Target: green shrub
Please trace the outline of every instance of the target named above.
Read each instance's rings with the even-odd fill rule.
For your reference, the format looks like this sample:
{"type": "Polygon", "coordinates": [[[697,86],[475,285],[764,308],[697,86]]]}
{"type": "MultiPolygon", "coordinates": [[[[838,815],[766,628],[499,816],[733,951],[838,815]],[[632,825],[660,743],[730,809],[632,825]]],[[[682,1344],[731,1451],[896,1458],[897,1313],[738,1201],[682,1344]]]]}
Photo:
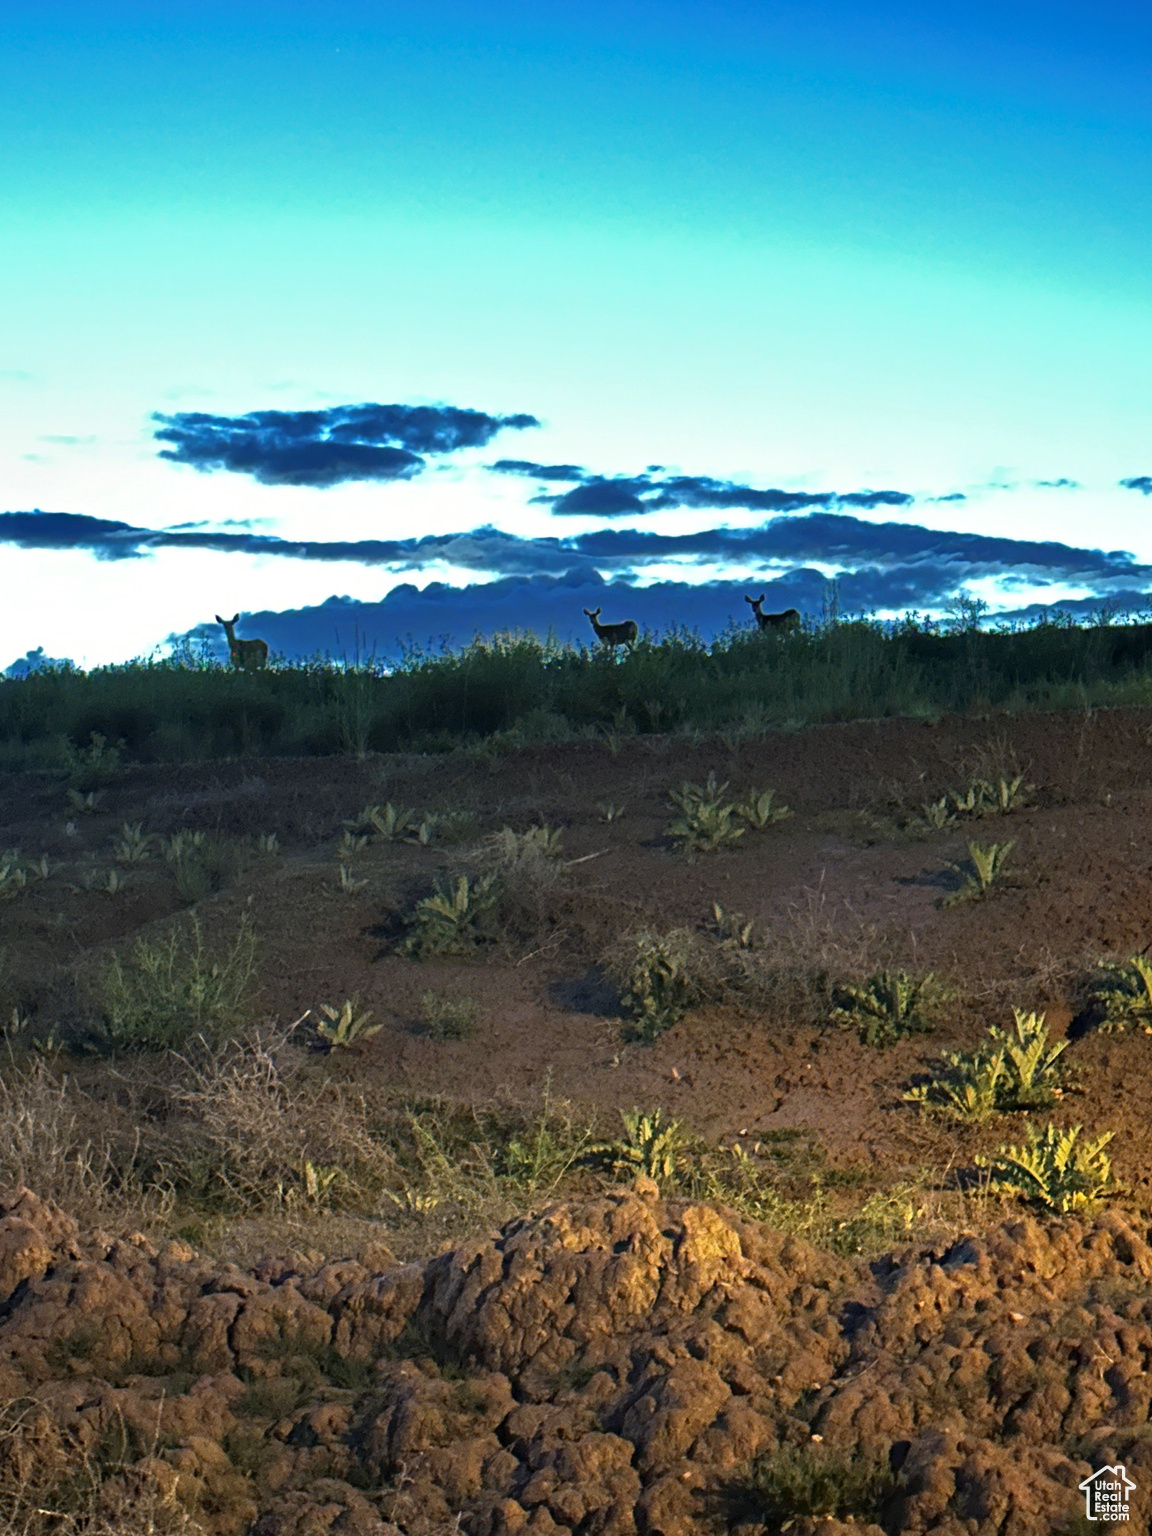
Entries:
{"type": "Polygon", "coordinates": [[[180,896],[192,906],[227,888],[243,871],[250,852],[243,845],[228,839],[213,838],[203,831],[181,830],[163,843],[163,854],[172,869],[180,896]]]}
{"type": "Polygon", "coordinates": [[[179,1050],[199,1036],[215,1042],[233,1033],[245,1020],[255,973],[255,937],[251,924],[244,918],[231,948],[219,956],[205,949],[199,924],[193,918],[190,927],[173,927],[165,937],[153,942],[139,938],[127,963],[115,954],[105,967],[101,980],[103,1011],[102,1038],[113,1048],[144,1051],[179,1050]]]}
{"type": "Polygon", "coordinates": [[[856,1028],[862,1043],[874,1047],[885,1047],[913,1034],[929,1031],[934,1027],[943,1006],[953,994],[932,972],[917,978],[901,970],[897,972],[877,971],[860,985],[842,984],[833,989],[832,1022],[845,1027],[856,1028]]]}
{"type": "Polygon", "coordinates": [[[348,1048],[359,1040],[368,1039],[379,1033],[383,1026],[371,1024],[372,1014],[370,1010],[359,1012],[358,998],[345,1000],[340,1010],[325,1004],[320,1005],[321,1020],[315,1025],[317,1034],[328,1050],[348,1048]]]}
{"type": "Polygon", "coordinates": [[[124,743],[115,746],[109,745],[107,738],[95,730],[89,734],[89,745],[79,748],[69,743],[67,751],[67,767],[70,788],[82,796],[95,792],[115,774],[120,765],[120,748],[124,743]]]}
{"type": "Polygon", "coordinates": [[[1002,1146],[989,1156],[977,1156],[976,1165],[989,1170],[989,1185],[995,1191],[1012,1193],[1040,1207],[1063,1214],[1092,1205],[1112,1191],[1111,1162],[1104,1150],[1115,1134],[1107,1131],[1093,1140],[1081,1139],[1082,1125],[1061,1129],[1050,1123],[1041,1132],[1033,1125],[1026,1126],[1027,1143],[1022,1146],[1002,1146]]]}
{"type": "Polygon", "coordinates": [[[775,804],[775,791],[771,789],[762,791],[750,790],[744,800],[736,804],[735,811],[753,830],[764,831],[792,815],[788,806],[775,804]]]}

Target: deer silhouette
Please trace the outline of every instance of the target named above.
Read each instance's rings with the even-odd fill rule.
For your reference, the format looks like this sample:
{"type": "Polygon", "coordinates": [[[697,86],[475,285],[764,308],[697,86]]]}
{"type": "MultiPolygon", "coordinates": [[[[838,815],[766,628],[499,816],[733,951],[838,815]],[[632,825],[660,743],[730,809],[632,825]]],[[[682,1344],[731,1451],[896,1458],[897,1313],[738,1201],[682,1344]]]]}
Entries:
{"type": "Polygon", "coordinates": [[[764,613],[762,607],[766,595],[762,593],[758,599],[745,596],[745,601],[751,604],[760,632],[782,632],[797,628],[801,621],[801,613],[795,609],[789,609],[779,613],[764,613]]]}
{"type": "Polygon", "coordinates": [[[239,669],[254,670],[266,667],[268,656],[268,643],[262,639],[238,639],[235,633],[235,626],[239,618],[238,612],[231,620],[226,620],[217,614],[215,620],[224,627],[227,637],[232,665],[239,669]]]}
{"type": "Polygon", "coordinates": [[[614,649],[618,644],[625,644],[630,650],[638,636],[638,627],[635,621],[629,620],[616,624],[601,624],[598,619],[602,610],[599,606],[596,610],[583,609],[585,614],[590,620],[597,638],[610,648],[614,649]]]}

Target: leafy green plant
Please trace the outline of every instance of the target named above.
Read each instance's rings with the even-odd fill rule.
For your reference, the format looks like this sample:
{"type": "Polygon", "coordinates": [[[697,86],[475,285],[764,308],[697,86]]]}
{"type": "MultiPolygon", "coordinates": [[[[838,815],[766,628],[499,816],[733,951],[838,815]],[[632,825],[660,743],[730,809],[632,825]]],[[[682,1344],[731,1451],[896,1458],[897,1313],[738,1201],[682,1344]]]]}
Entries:
{"type": "Polygon", "coordinates": [[[368,845],[368,835],[356,834],[346,829],[343,833],[337,848],[337,858],[342,861],[348,861],[368,845]]]}
{"type": "Polygon", "coordinates": [[[321,1004],[319,1012],[324,1016],[315,1024],[317,1034],[328,1050],[345,1049],[380,1032],[382,1025],[369,1023],[373,1016],[371,1010],[359,1011],[358,998],[346,999],[339,1011],[327,1004],[321,1004]]]}
{"type": "Polygon", "coordinates": [[[507,866],[515,865],[526,858],[558,858],[563,851],[563,837],[561,829],[552,829],[546,825],[535,825],[520,833],[505,825],[491,841],[491,849],[497,859],[507,866]]]}
{"type": "Polygon", "coordinates": [[[875,1461],[860,1454],[844,1455],[819,1444],[797,1446],[786,1445],[757,1457],[735,1493],[745,1512],[759,1519],[773,1532],[785,1531],[793,1521],[805,1517],[874,1523],[880,1520],[885,1504],[897,1490],[898,1480],[886,1461],[875,1461]]]}
{"type": "Polygon", "coordinates": [[[144,832],[141,823],[130,824],[125,822],[122,827],[122,834],[114,849],[116,861],[123,864],[128,865],[148,860],[152,855],[153,838],[144,832]]]}
{"type": "Polygon", "coordinates": [[[705,785],[701,786],[686,781],[677,789],[669,792],[669,798],[680,811],[679,817],[670,824],[668,830],[687,850],[708,851],[732,844],[745,834],[747,827],[734,822],[737,811],[736,803],[723,800],[729,783],[717,784],[715,773],[711,771],[705,785]]]}
{"type": "Polygon", "coordinates": [[[938,904],[944,907],[955,905],[969,900],[986,898],[996,883],[1004,873],[1008,857],[1015,846],[1014,839],[1004,843],[993,843],[986,845],[973,841],[968,841],[969,867],[950,863],[949,867],[964,877],[963,883],[958,889],[942,899],[938,904]]]}
{"type": "Polygon", "coordinates": [[[466,874],[458,874],[453,881],[445,877],[437,877],[433,894],[417,904],[404,950],[418,960],[437,955],[468,954],[491,935],[484,925],[499,900],[499,884],[495,874],[489,873],[470,879],[466,874]]]}
{"type": "Polygon", "coordinates": [[[1004,1108],[1031,1109],[1051,1105],[1063,1096],[1059,1059],[1067,1047],[1068,1041],[1050,1042],[1044,1014],[1014,1009],[1014,1031],[1003,1031],[994,1026],[988,1032],[994,1047],[1003,1052],[1008,1086],[1004,1108]]]}
{"type": "Polygon", "coordinates": [[[1152,1034],[1152,963],[1144,956],[1139,954],[1124,962],[1102,962],[1091,980],[1092,1001],[1100,1015],[1099,1028],[1104,1033],[1122,1032],[1134,1026],[1152,1034]]]}
{"type": "Polygon", "coordinates": [[[398,840],[411,832],[415,825],[415,813],[406,808],[389,802],[382,807],[376,804],[365,807],[349,826],[351,831],[364,830],[377,835],[388,841],[398,840]]]}
{"type": "Polygon", "coordinates": [[[129,1050],[152,1051],[179,1049],[199,1036],[218,1041],[235,1031],[245,1020],[255,972],[255,937],[250,921],[242,920],[232,948],[218,955],[206,949],[199,925],[194,918],[189,927],[174,927],[158,941],[137,940],[127,963],[115,954],[105,967],[101,979],[104,1040],[113,1047],[129,1050]]]}
{"type": "Polygon", "coordinates": [[[787,806],[775,804],[775,791],[771,789],[762,791],[750,790],[744,800],[736,804],[735,811],[753,830],[764,831],[793,814],[787,806]]]}
{"type": "Polygon", "coordinates": [[[911,1087],[903,1096],[905,1101],[956,1119],[979,1123],[1003,1108],[1003,1092],[1006,1079],[1004,1052],[999,1050],[964,1053],[947,1051],[942,1053],[943,1073],[929,1082],[911,1087]]]}
{"type": "Polygon", "coordinates": [[[1104,1149],[1113,1140],[1114,1132],[1105,1132],[1093,1139],[1081,1139],[1082,1125],[1062,1129],[1049,1122],[1042,1131],[1030,1124],[1026,1129],[1027,1143],[1021,1146],[1002,1146],[989,1156],[977,1156],[977,1166],[988,1169],[990,1187],[996,1191],[1012,1193],[1036,1205],[1063,1214],[1092,1205],[1112,1191],[1111,1162],[1104,1149]]]}
{"type": "Polygon", "coordinates": [[[657,1108],[647,1115],[637,1110],[620,1113],[626,1135],[615,1141],[597,1143],[589,1147],[586,1155],[589,1162],[633,1177],[644,1175],[665,1186],[674,1181],[692,1140],[684,1131],[680,1121],[666,1119],[662,1110],[657,1108]]]}
{"type": "Polygon", "coordinates": [[[339,866],[339,877],[340,889],[347,894],[354,894],[366,886],[367,878],[355,878],[350,865],[342,862],[339,866]]]}
{"type": "Polygon", "coordinates": [[[634,1038],[649,1042],[674,1026],[698,998],[698,988],[691,972],[692,936],[686,929],[674,929],[663,935],[645,929],[623,942],[608,958],[608,970],[622,986],[622,1005],[632,1024],[634,1038]]]}
{"type": "Polygon", "coordinates": [[[421,1003],[430,1034],[437,1040],[457,1040],[467,1038],[474,1030],[484,1011],[481,1004],[472,997],[448,998],[429,990],[422,994],[421,1003]]]}
{"type": "Polygon", "coordinates": [[[277,833],[260,833],[256,840],[256,849],[258,854],[262,856],[278,856],[282,851],[277,833]]]}
{"type": "Polygon", "coordinates": [[[995,1112],[1032,1109],[1049,1106],[1064,1096],[1059,1059],[1067,1047],[1067,1040],[1051,1043],[1043,1014],[1029,1013],[1014,1007],[1014,1030],[988,1029],[988,1042],[973,1052],[943,1052],[944,1073],[928,1083],[915,1086],[904,1094],[904,1101],[963,1120],[980,1122],[995,1112]]]}
{"type": "Polygon", "coordinates": [[[876,972],[860,985],[842,984],[834,988],[831,1021],[843,1027],[856,1028],[862,1043],[875,1047],[887,1046],[914,1033],[923,1033],[933,1028],[941,1008],[951,997],[951,991],[932,973],[916,978],[903,971],[885,971],[876,972]]]}
{"type": "Polygon", "coordinates": [[[626,812],[627,807],[623,805],[618,805],[612,800],[597,802],[597,810],[600,820],[610,824],[621,818],[626,812]]]}
{"type": "Polygon", "coordinates": [[[1025,774],[1018,774],[1010,778],[1002,774],[994,779],[974,778],[963,792],[949,791],[957,815],[979,818],[994,815],[1006,815],[1026,803],[1035,786],[1025,783],[1025,774]]]}

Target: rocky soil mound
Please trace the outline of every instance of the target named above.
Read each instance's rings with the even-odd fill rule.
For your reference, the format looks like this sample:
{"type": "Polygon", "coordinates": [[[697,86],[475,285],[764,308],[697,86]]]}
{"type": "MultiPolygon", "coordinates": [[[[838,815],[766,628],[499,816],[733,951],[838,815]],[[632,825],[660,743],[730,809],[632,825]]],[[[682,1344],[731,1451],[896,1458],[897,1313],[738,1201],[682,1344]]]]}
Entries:
{"type": "Polygon", "coordinates": [[[108,1239],[21,1188],[0,1198],[0,1400],[9,1404],[0,1448],[0,1488],[65,1488],[79,1463],[100,1468],[105,1497],[142,1491],[190,1510],[210,1536],[365,1536],[443,1532],[681,1536],[718,1530],[791,1531],[1049,1535],[1083,1508],[1076,1484],[1095,1468],[1122,1460],[1137,1487],[1134,1528],[1146,1529],[1152,1508],[1152,1247],[1115,1213],[1088,1224],[1015,1220],[942,1252],[915,1250],[870,1265],[838,1259],[700,1204],[664,1200],[643,1179],[630,1189],[555,1206],[452,1253],[379,1272],[349,1258],[304,1273],[282,1260],[244,1270],[209,1265],[184,1244],[108,1239]],[[772,1469],[864,1467],[889,1481],[874,1511],[819,1521],[773,1496],[772,1469]]]}

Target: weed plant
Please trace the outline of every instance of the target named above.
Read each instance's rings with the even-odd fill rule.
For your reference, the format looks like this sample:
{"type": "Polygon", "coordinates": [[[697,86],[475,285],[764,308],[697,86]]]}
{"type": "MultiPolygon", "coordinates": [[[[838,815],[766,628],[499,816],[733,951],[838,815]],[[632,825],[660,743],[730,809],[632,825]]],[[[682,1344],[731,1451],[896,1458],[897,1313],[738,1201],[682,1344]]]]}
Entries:
{"type": "Polygon", "coordinates": [[[1119,1033],[1133,1028],[1152,1034],[1152,962],[1139,953],[1126,962],[1102,962],[1088,981],[1089,1007],[1097,1019],[1099,1029],[1105,1033],[1119,1033]]]}
{"type": "Polygon", "coordinates": [[[1113,1138],[1114,1132],[1106,1132],[1092,1140],[1081,1137],[1081,1125],[1062,1129],[1050,1123],[1041,1130],[1030,1124],[1026,1130],[1027,1142],[1021,1146],[1003,1146],[991,1155],[976,1157],[977,1166],[989,1170],[989,1185],[994,1191],[1013,1194],[1044,1209],[1064,1214],[1097,1204],[1101,1198],[1112,1191],[1111,1162],[1104,1149],[1113,1138]]]}
{"type": "Polygon", "coordinates": [[[969,865],[952,864],[948,866],[963,876],[963,882],[959,888],[941,899],[938,906],[947,907],[976,899],[985,899],[1005,872],[1008,858],[1015,846],[1015,839],[1003,843],[981,844],[975,841],[968,841],[969,865]]]}
{"type": "Polygon", "coordinates": [[[916,1085],[904,1094],[905,1101],[956,1119],[979,1122],[996,1113],[1049,1107],[1063,1096],[1060,1060],[1068,1040],[1051,1043],[1043,1015],[1015,1009],[1013,1031],[990,1027],[987,1042],[973,1052],[945,1052],[942,1057],[943,1071],[928,1083],[916,1085]]]}
{"type": "Polygon", "coordinates": [[[192,906],[224,890],[238,878],[250,857],[251,849],[233,840],[212,837],[203,831],[181,830],[163,843],[163,854],[172,869],[181,898],[192,906]]]}
{"type": "Polygon", "coordinates": [[[717,784],[715,773],[711,771],[705,785],[701,786],[686,781],[677,789],[669,792],[669,797],[681,814],[668,826],[668,832],[686,850],[711,851],[734,844],[746,833],[747,826],[738,824],[736,803],[723,800],[729,784],[717,784]]]}
{"type": "Polygon", "coordinates": [[[617,1140],[597,1143],[588,1149],[587,1156],[590,1163],[630,1177],[647,1176],[666,1190],[673,1185],[690,1149],[692,1139],[685,1132],[679,1120],[667,1119],[660,1107],[647,1114],[637,1110],[620,1113],[625,1135],[617,1140]]]}
{"type": "Polygon", "coordinates": [[[700,997],[700,985],[693,973],[694,938],[687,929],[679,928],[662,935],[645,929],[613,947],[605,957],[605,968],[610,977],[621,987],[623,1008],[632,1026],[630,1033],[634,1039],[649,1043],[674,1026],[700,997]]]}
{"type": "Polygon", "coordinates": [[[381,1031],[382,1025],[370,1023],[373,1016],[370,1010],[360,1011],[358,998],[345,1000],[340,1010],[325,1004],[320,1005],[321,1018],[316,1023],[316,1032],[323,1045],[329,1050],[346,1049],[363,1040],[373,1037],[381,1031]]]}
{"type": "Polygon", "coordinates": [[[199,923],[193,918],[189,926],[174,926],[159,940],[138,939],[127,962],[115,954],[105,967],[101,980],[103,1020],[99,1038],[112,1049],[132,1051],[180,1050],[197,1038],[219,1041],[237,1030],[246,1019],[255,977],[255,936],[250,922],[243,918],[231,948],[218,954],[206,949],[199,923]]]}
{"type": "Polygon", "coordinates": [[[878,971],[860,985],[842,984],[833,989],[834,1006],[830,1016],[833,1023],[856,1030],[862,1043],[874,1047],[886,1047],[913,1034],[930,1031],[954,993],[932,973],[916,978],[901,970],[897,972],[878,971]]]}
{"type": "Polygon", "coordinates": [[[431,1036],[435,1039],[443,1041],[468,1038],[474,1031],[484,1012],[482,1005],[473,997],[445,997],[429,989],[422,994],[421,1001],[424,1018],[431,1036]]]}
{"type": "Polygon", "coordinates": [[[472,954],[482,943],[495,939],[493,914],[501,894],[497,876],[491,872],[473,878],[459,873],[453,880],[445,876],[437,877],[433,894],[418,903],[411,922],[411,930],[404,944],[404,951],[417,960],[436,956],[472,954]]]}

